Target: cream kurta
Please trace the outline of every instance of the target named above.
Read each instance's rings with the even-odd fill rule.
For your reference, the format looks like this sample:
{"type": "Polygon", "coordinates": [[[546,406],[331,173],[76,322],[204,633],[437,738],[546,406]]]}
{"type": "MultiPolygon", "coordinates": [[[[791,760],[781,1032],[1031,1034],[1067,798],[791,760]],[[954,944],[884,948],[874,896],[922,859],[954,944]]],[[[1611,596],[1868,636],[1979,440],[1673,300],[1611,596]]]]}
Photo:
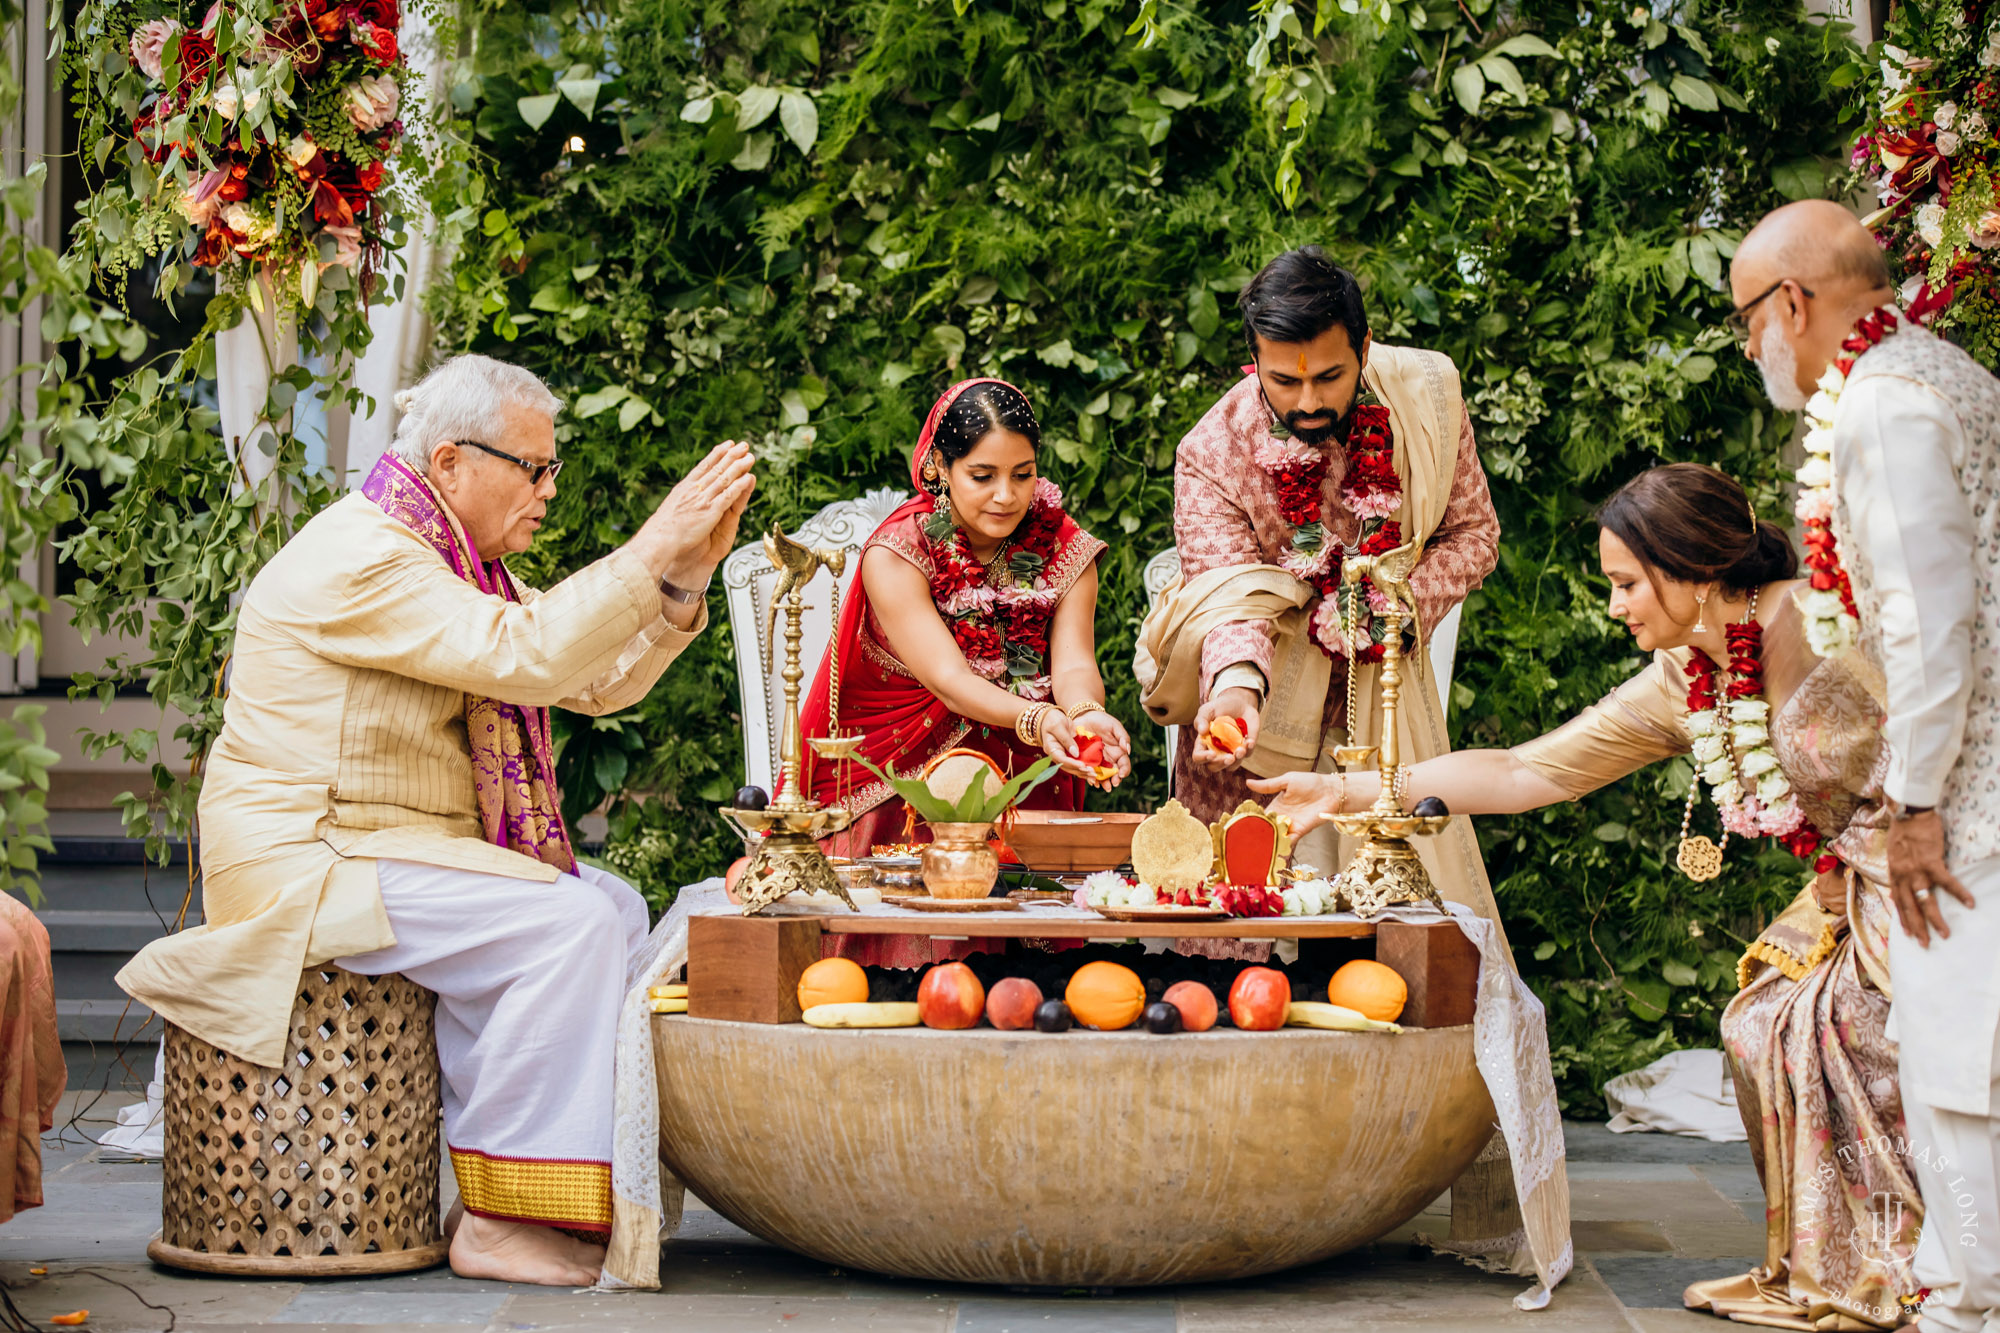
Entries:
{"type": "Polygon", "coordinates": [[[206,764],[198,814],[206,923],[148,945],[117,977],[125,991],[193,1034],[260,1066],[281,1062],[295,983],[303,967],[395,944],[373,862],[387,858],[545,882],[557,879],[555,868],[483,840],[464,720],[466,693],[599,715],[637,703],[706,622],[683,633],[666,624],[655,580],[635,556],[615,551],[542,595],[523,588],[518,604],[482,592],[453,573],[428,542],[363,496],[352,493],[309,521],[253,580],[240,610],[224,727],[206,764]]]}

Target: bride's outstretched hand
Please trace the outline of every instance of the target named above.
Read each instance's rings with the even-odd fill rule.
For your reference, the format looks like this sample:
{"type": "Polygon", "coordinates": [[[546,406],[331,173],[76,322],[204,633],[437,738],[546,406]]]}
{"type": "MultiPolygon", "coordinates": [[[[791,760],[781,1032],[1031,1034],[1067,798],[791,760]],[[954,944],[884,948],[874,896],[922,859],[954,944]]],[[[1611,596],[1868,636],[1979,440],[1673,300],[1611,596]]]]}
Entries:
{"type": "Polygon", "coordinates": [[[1295,839],[1315,827],[1331,814],[1340,812],[1342,789],[1338,774],[1294,772],[1261,779],[1251,778],[1247,784],[1253,792],[1277,798],[1267,802],[1266,807],[1271,816],[1289,819],[1291,836],[1295,839]]]}

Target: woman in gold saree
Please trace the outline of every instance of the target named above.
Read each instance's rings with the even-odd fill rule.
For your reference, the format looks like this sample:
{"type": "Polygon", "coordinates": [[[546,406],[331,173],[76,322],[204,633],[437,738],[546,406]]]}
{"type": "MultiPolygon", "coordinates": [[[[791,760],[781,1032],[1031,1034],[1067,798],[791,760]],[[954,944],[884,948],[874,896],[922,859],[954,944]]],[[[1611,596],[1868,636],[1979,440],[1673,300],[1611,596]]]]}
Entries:
{"type": "MultiPolygon", "coordinates": [[[[1656,761],[1692,753],[1696,791],[1709,790],[1732,840],[1773,836],[1810,866],[1814,879],[1752,945],[1739,964],[1740,988],[1720,1024],[1766,1203],[1766,1256],[1749,1274],[1693,1284],[1684,1295],[1688,1307],[1763,1326],[1807,1330],[1868,1330],[1903,1324],[1902,1300],[1915,1292],[1909,1269],[1924,1210],[1903,1142],[1895,1044],[1884,1034],[1891,993],[1886,940],[1895,918],[1886,875],[1882,674],[1858,649],[1821,659],[1807,642],[1798,599],[1809,589],[1789,540],[1774,524],[1758,521],[1740,485],[1710,467],[1681,463],[1649,470],[1622,488],[1600,511],[1600,559],[1611,584],[1610,615],[1626,623],[1652,665],[1559,729],[1509,750],[1458,750],[1407,769],[1408,800],[1436,795],[1456,814],[1516,813],[1579,797],[1656,761]]],[[[1253,783],[1301,831],[1332,810],[1358,811],[1374,801],[1380,783],[1371,775],[1299,774],[1253,783]]],[[[1685,822],[1681,867],[1711,879],[1722,859],[1707,838],[1687,838],[1685,822]]]]}

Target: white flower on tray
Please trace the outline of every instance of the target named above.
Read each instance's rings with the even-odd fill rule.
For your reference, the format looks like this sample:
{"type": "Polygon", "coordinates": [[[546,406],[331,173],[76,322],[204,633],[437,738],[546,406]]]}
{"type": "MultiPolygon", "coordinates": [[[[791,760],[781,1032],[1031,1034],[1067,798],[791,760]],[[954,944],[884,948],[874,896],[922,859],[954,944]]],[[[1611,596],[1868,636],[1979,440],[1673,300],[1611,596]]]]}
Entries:
{"type": "Polygon", "coordinates": [[[1107,907],[1123,907],[1131,886],[1125,878],[1112,871],[1098,871],[1086,877],[1082,885],[1086,901],[1094,906],[1107,907]]]}

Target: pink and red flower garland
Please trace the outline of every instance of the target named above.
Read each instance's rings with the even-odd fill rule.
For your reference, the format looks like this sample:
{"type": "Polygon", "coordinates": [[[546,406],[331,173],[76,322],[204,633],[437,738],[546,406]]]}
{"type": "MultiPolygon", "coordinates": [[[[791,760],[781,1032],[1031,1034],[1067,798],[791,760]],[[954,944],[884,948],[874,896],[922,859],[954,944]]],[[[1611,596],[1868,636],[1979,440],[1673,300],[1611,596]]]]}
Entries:
{"type": "Polygon", "coordinates": [[[1064,516],[1061,491],[1047,479],[1038,479],[1028,512],[999,556],[1008,573],[1001,587],[991,586],[988,565],[974,556],[965,530],[951,521],[948,497],[939,497],[937,511],[925,526],[934,601],[967,661],[976,672],[1005,686],[1017,679],[1025,698],[1047,693],[1048,628],[1059,598],[1042,584],[1060,554],[1064,516]],[[948,525],[950,536],[939,535],[948,525]]]}
{"type": "MultiPolygon", "coordinates": [[[[1360,664],[1381,661],[1384,652],[1373,614],[1381,609],[1380,596],[1370,583],[1364,589],[1369,609],[1366,623],[1345,624],[1343,613],[1345,595],[1341,593],[1342,548],[1327,537],[1322,493],[1329,466],[1328,454],[1290,436],[1275,434],[1256,450],[1256,460],[1275,481],[1282,516],[1294,529],[1290,547],[1280,561],[1285,569],[1313,587],[1321,597],[1309,625],[1315,642],[1329,657],[1350,656],[1360,664]]],[[[1402,502],[1402,485],[1394,466],[1394,444],[1388,409],[1367,394],[1351,408],[1351,424],[1346,446],[1348,463],[1340,491],[1343,503],[1362,520],[1359,553],[1372,556],[1396,549],[1403,541],[1400,523],[1390,518],[1402,502]]]]}

